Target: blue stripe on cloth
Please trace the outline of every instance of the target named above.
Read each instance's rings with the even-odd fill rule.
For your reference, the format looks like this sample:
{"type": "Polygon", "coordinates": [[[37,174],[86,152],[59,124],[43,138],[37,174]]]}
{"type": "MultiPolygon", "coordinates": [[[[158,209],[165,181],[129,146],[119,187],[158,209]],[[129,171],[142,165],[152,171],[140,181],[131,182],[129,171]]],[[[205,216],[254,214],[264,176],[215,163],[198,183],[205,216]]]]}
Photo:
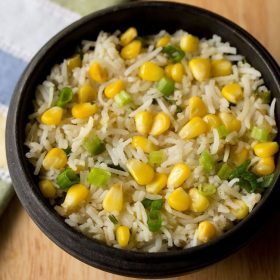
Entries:
{"type": "Polygon", "coordinates": [[[13,91],[18,80],[24,69],[27,64],[27,62],[26,62],[0,50],[0,103],[7,105],[9,104],[13,91]]]}

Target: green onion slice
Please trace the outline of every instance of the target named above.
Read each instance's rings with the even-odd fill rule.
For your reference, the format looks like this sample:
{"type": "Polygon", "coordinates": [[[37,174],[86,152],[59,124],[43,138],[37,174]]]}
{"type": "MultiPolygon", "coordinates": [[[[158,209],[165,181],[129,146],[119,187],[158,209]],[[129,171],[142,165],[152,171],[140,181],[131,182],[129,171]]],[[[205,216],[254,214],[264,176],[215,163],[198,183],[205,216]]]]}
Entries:
{"type": "Polygon", "coordinates": [[[261,97],[262,102],[265,104],[269,104],[271,101],[271,92],[269,91],[265,91],[267,92],[258,92],[257,94],[260,99],[261,97]]]}
{"type": "Polygon", "coordinates": [[[118,221],[117,218],[113,215],[109,215],[108,217],[112,223],[116,225],[117,223],[118,225],[118,221]]]}
{"type": "Polygon", "coordinates": [[[164,201],[163,199],[159,199],[153,200],[146,198],[145,197],[142,201],[142,203],[145,209],[158,210],[160,210],[162,208],[164,201]]]}
{"type": "Polygon", "coordinates": [[[148,219],[147,221],[148,227],[151,232],[156,232],[161,228],[162,222],[161,215],[159,210],[151,210],[148,215],[148,219]]]}
{"type": "Polygon", "coordinates": [[[59,93],[57,103],[56,101],[56,106],[58,106],[64,108],[68,103],[72,101],[73,96],[73,92],[71,88],[69,87],[64,87],[59,93]]]}
{"type": "Polygon", "coordinates": [[[71,168],[67,168],[57,176],[56,181],[57,185],[62,189],[67,189],[71,186],[80,182],[80,178],[71,168]]]}
{"type": "Polygon", "coordinates": [[[216,189],[217,189],[215,185],[211,184],[201,184],[200,186],[199,184],[198,190],[202,195],[206,196],[210,196],[216,193],[216,189]]]}
{"type": "Polygon", "coordinates": [[[124,91],[122,91],[115,96],[114,99],[118,107],[122,107],[129,104],[130,102],[131,104],[132,99],[131,95],[127,93],[127,92],[123,90],[124,91]]]}
{"type": "Polygon", "coordinates": [[[108,171],[104,169],[95,167],[90,170],[90,171],[87,178],[88,182],[96,187],[105,187],[108,183],[111,177],[111,173],[108,171]]]}
{"type": "Polygon", "coordinates": [[[158,200],[153,200],[151,204],[151,210],[160,210],[162,208],[164,201],[163,199],[156,199],[158,200]]]}
{"type": "Polygon", "coordinates": [[[144,198],[141,203],[142,203],[145,209],[149,209],[151,206],[151,202],[152,204],[153,200],[146,198],[144,198]]]}
{"type": "Polygon", "coordinates": [[[222,125],[218,127],[217,126],[217,130],[219,135],[220,140],[222,138],[225,138],[229,133],[226,127],[224,126],[226,125],[222,125]]]}
{"type": "Polygon", "coordinates": [[[91,155],[97,155],[103,153],[106,149],[104,143],[92,132],[84,139],[83,146],[88,152],[91,155]]]}
{"type": "Polygon", "coordinates": [[[207,173],[210,173],[214,171],[216,163],[212,155],[210,154],[208,150],[206,150],[202,152],[200,156],[199,161],[200,164],[207,173]]]}
{"type": "Polygon", "coordinates": [[[230,176],[233,170],[232,169],[227,163],[224,163],[219,170],[217,174],[218,176],[221,180],[225,180],[229,179],[230,176]]]}
{"type": "Polygon", "coordinates": [[[169,45],[165,47],[161,50],[168,55],[169,59],[170,59],[174,62],[179,62],[184,58],[185,54],[183,50],[174,46],[170,45],[169,45]]]}
{"type": "Polygon", "coordinates": [[[274,173],[272,173],[272,174],[261,177],[262,179],[261,183],[260,181],[261,187],[262,188],[266,188],[270,187],[271,183],[272,184],[274,177],[274,173]]]}
{"type": "Polygon", "coordinates": [[[161,92],[163,96],[169,96],[174,93],[175,87],[175,82],[172,80],[166,77],[162,77],[157,84],[157,89],[161,92]]]}
{"type": "Polygon", "coordinates": [[[163,163],[166,159],[166,155],[164,151],[162,150],[158,150],[160,151],[151,151],[153,152],[149,153],[148,158],[150,164],[157,164],[159,165],[163,163]]]}
{"type": "Polygon", "coordinates": [[[256,140],[263,142],[269,141],[270,139],[270,134],[268,130],[254,126],[251,132],[251,137],[256,140]]]}
{"type": "Polygon", "coordinates": [[[251,193],[255,191],[260,185],[258,182],[258,177],[253,173],[248,170],[251,161],[247,160],[246,161],[234,169],[231,174],[229,178],[230,180],[234,178],[239,178],[239,182],[237,183],[240,187],[244,189],[248,192],[251,193]]]}

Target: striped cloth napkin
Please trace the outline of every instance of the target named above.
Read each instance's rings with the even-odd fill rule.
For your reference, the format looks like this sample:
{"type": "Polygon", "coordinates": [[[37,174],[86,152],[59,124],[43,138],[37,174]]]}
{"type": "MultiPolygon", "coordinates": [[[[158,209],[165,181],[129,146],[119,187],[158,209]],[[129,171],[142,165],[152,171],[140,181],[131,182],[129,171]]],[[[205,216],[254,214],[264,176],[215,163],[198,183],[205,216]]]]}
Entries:
{"type": "Polygon", "coordinates": [[[10,1],[0,1],[0,103],[0,216],[14,193],[8,171],[5,150],[5,138],[4,140],[6,117],[9,103],[16,83],[27,64],[35,54],[52,36],[71,23],[77,20],[82,16],[97,10],[126,1],[122,0],[104,0],[100,1],[96,0],[14,0],[10,1]]]}

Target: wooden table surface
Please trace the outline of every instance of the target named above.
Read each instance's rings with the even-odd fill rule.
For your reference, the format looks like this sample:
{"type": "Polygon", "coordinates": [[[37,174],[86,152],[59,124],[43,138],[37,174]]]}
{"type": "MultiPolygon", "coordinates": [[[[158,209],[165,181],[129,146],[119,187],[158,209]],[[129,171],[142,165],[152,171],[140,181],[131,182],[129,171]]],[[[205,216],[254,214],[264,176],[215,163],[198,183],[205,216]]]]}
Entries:
{"type": "MultiPolygon", "coordinates": [[[[38,228],[28,216],[20,204],[16,196],[0,220],[0,280],[26,280],[41,279],[45,280],[52,279],[74,280],[99,279],[112,280],[129,279],[124,277],[113,275],[91,267],[77,260],[63,251],[47,238],[38,228]]],[[[216,264],[197,272],[173,279],[179,280],[202,279],[228,280],[239,279],[269,280],[280,279],[280,206],[279,211],[272,217],[268,217],[269,222],[262,232],[246,247],[242,249],[237,253],[216,264]]],[[[280,42],[279,38],[280,20],[280,0],[185,0],[184,2],[211,10],[230,19],[240,25],[256,37],[272,54],[280,64],[280,42]]]]}

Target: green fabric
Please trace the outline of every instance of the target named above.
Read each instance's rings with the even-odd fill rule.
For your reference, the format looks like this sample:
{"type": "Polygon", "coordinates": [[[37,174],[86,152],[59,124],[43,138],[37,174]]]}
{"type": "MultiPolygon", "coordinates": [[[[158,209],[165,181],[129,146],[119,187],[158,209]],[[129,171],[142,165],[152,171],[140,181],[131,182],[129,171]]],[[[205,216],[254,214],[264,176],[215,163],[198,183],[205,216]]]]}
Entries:
{"type": "Polygon", "coordinates": [[[1,180],[0,181],[0,217],[3,212],[5,208],[9,202],[12,197],[14,193],[14,191],[10,183],[5,182],[1,180]]]}
{"type": "Polygon", "coordinates": [[[122,3],[127,1],[121,0],[50,0],[60,5],[77,13],[78,13],[83,16],[95,11],[114,5],[122,3]]]}

